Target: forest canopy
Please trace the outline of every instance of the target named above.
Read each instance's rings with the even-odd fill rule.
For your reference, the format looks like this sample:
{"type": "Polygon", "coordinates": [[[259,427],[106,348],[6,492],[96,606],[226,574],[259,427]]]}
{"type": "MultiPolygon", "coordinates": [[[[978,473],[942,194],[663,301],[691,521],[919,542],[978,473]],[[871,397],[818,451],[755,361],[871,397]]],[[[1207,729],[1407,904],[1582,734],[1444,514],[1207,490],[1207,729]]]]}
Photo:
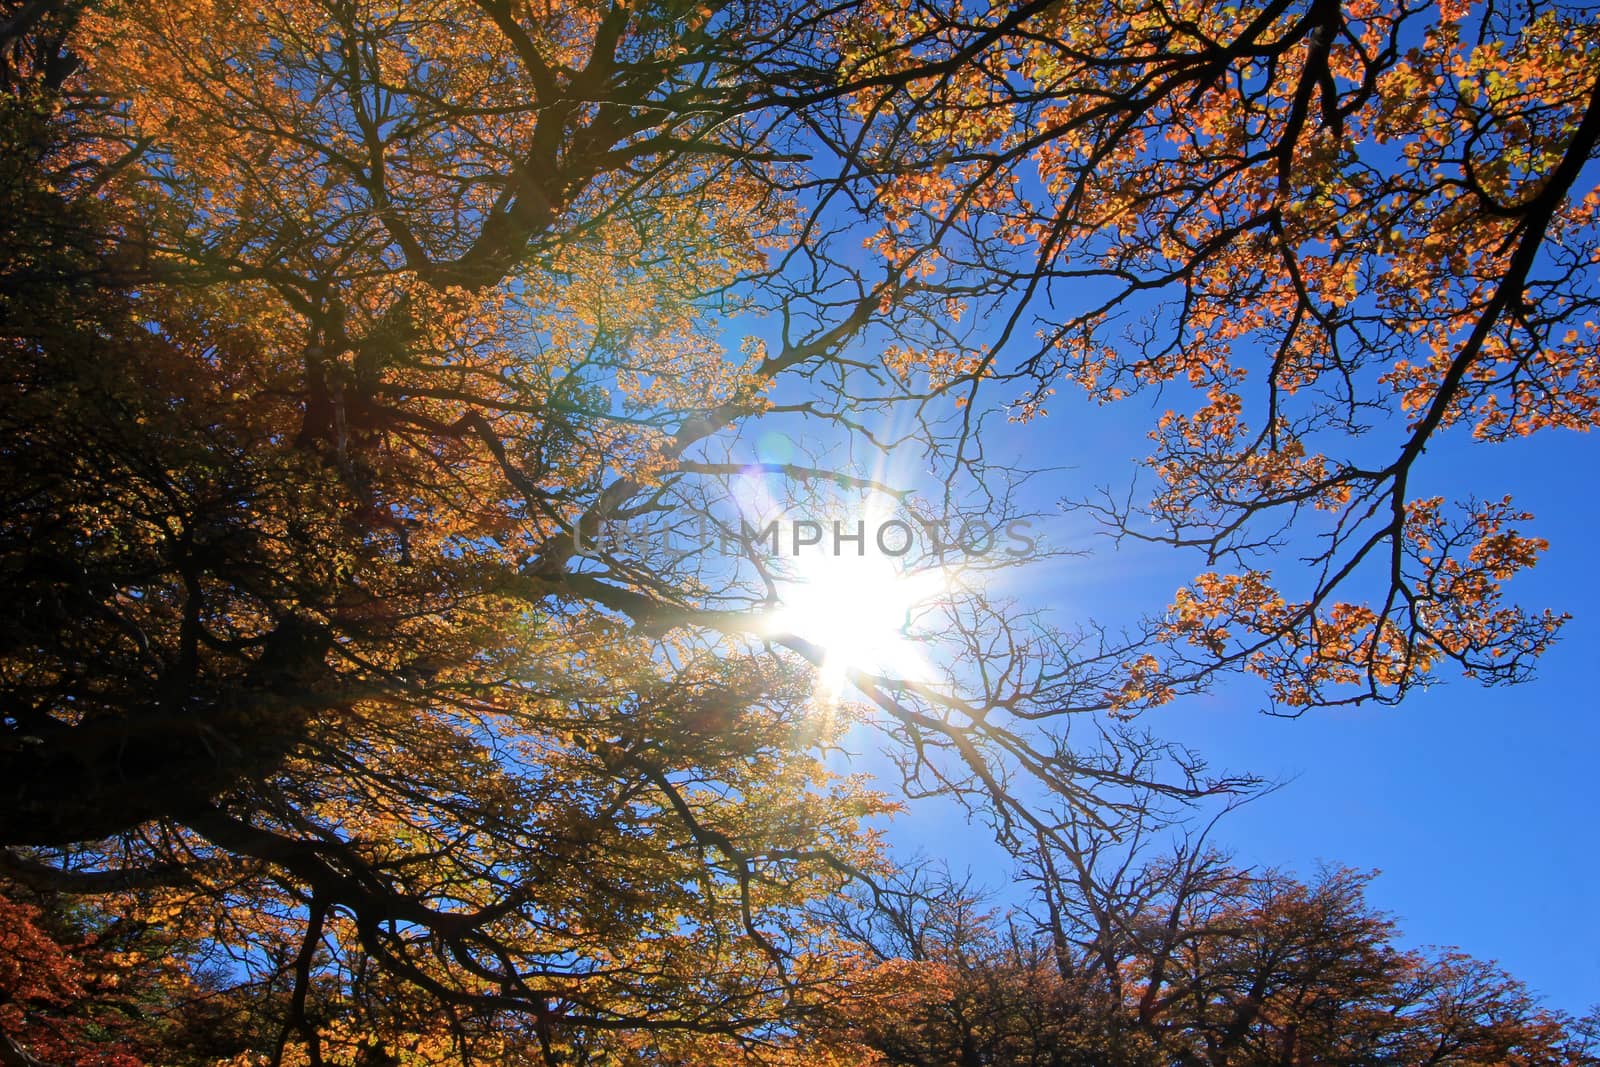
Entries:
{"type": "Polygon", "coordinates": [[[1178,826],[1261,785],[1162,739],[1159,710],[1240,676],[1280,712],[1393,702],[1441,677],[1523,682],[1562,628],[1560,606],[1518,606],[1505,586],[1548,546],[1504,486],[1455,502],[1425,490],[1428,446],[1584,430],[1600,419],[1600,22],[1580,7],[1370,0],[945,2],[736,0],[267,0],[0,0],[0,889],[0,1064],[803,1063],[1584,1063],[1589,1032],[1486,963],[1401,949],[1354,871],[1307,880],[1242,866],[1178,826]],[[1008,593],[1062,546],[1035,532],[1061,509],[1118,540],[1161,546],[1194,576],[1111,626],[1008,593]],[[956,805],[1016,857],[1032,902],[989,912],[961,884],[908,871],[884,837],[894,814],[931,800],[956,805]],[[1081,400],[1124,409],[1148,442],[1131,490],[1077,491],[1007,459],[996,441],[1020,435],[1047,456],[1081,400]],[[979,528],[1008,548],[969,552],[952,532],[979,528]]]}

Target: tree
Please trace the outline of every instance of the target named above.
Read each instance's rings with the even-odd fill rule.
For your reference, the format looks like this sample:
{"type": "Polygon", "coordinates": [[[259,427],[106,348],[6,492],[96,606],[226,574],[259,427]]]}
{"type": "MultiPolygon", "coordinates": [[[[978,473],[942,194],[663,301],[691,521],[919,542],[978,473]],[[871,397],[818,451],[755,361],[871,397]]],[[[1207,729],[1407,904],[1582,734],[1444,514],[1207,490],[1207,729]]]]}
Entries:
{"type": "MultiPolygon", "coordinates": [[[[768,346],[727,353],[718,312],[762,288],[768,248],[789,242],[795,205],[760,125],[778,95],[839,97],[833,67],[795,61],[825,29],[761,5],[526,8],[453,2],[401,9],[292,1],[258,10],[212,5],[30,3],[5,9],[10,105],[5,264],[6,457],[0,490],[8,615],[0,671],[5,694],[0,868],[33,891],[88,894],[136,922],[175,925],[247,987],[284,993],[270,1055],[321,1063],[393,1055],[509,1054],[507,1042],[557,1063],[712,1034],[749,1042],[845,978],[837,949],[806,907],[882,864],[868,821],[890,803],[823,762],[853,714],[814,715],[810,643],[766,625],[772,580],[757,553],[582,551],[608,518],[689,514],[738,467],[685,453],[768,408],[776,380],[844,365],[842,346],[911,288],[892,274],[768,346]]],[[[981,718],[984,706],[1049,701],[1057,683],[1017,676],[970,700],[857,676],[915,747],[908,776],[991,798],[1009,820],[1025,816],[994,762],[1007,756],[1087,798],[1102,767],[1089,752],[1067,765],[981,718]]],[[[790,464],[779,478],[861,478],[790,464]]],[[[1181,766],[1174,793],[1209,789],[1181,766]]]]}
{"type": "Polygon", "coordinates": [[[199,960],[195,945],[151,912],[115,914],[102,905],[59,894],[33,892],[11,883],[0,898],[0,1064],[37,1067],[42,1063],[83,1067],[139,1067],[152,1063],[209,1064],[249,1047],[249,1023],[241,1023],[240,1003],[220,970],[199,960]]]}
{"type": "Polygon", "coordinates": [[[858,165],[840,181],[869,188],[882,206],[882,225],[869,240],[882,257],[1001,326],[979,339],[898,351],[902,366],[932,375],[971,407],[999,393],[1019,421],[1043,416],[1058,386],[1072,385],[1103,404],[1157,394],[1170,406],[1153,428],[1144,486],[1068,500],[1114,535],[1173,546],[1197,556],[1205,570],[1148,620],[1110,703],[1130,713],[1204,686],[1223,670],[1259,674],[1281,708],[1395,700],[1448,663],[1487,682],[1524,679],[1563,618],[1506,604],[1501,583],[1535,562],[1545,542],[1519,528],[1529,517],[1496,489],[1455,507],[1428,492],[1424,451],[1451,431],[1489,442],[1594,425],[1597,368],[1595,159],[1600,138],[1600,40],[1589,12],[1559,5],[1339,2],[1123,4],[1087,2],[1001,5],[980,16],[940,5],[874,4],[854,27],[846,53],[871,82],[854,96],[860,121],[840,145],[858,165]],[[1306,561],[1273,571],[1285,549],[1306,561]]]}
{"type": "Polygon", "coordinates": [[[133,917],[159,915],[286,1001],[272,1056],[378,1061],[407,1041],[437,1058],[480,1046],[579,1061],[711,1034],[734,1045],[765,1040],[852,977],[848,952],[811,906],[883,866],[870,821],[893,801],[828,769],[827,749],[867,713],[894,743],[908,793],[948,792],[984,812],[1010,844],[1063,833],[1061,812],[1027,801],[1031,789],[1107,823],[1238,784],[1102,713],[1127,714],[1245,664],[1297,705],[1344,681],[1393,697],[1442,657],[1495,677],[1520,677],[1557,622],[1499,606],[1499,583],[1537,554],[1508,504],[1454,525],[1406,481],[1429,435],[1498,394],[1514,428],[1574,422],[1587,386],[1584,339],[1543,346],[1548,327],[1586,312],[1590,201],[1573,198],[1597,135],[1587,92],[1594,28],[1564,16],[1486,17],[1482,49],[1460,48],[1456,10],[1402,56],[1420,12],[1274,4],[1226,26],[1214,12],[1028,4],[969,12],[861,1],[822,10],[767,0],[637,4],[279,0],[264,6],[29,0],[0,6],[0,75],[7,93],[0,338],[6,349],[0,575],[10,612],[0,627],[0,870],[31,890],[88,894],[133,917]],[[1335,521],[1317,591],[1292,600],[1256,572],[1208,575],[1132,637],[1039,627],[973,586],[952,589],[919,631],[941,645],[931,679],[849,668],[863,705],[817,714],[812,682],[827,650],[776,621],[776,566],[740,533],[741,435],[793,425],[918,451],[947,490],[913,500],[824,455],[759,465],[782,494],[873,493],[904,521],[1013,518],[1016,476],[982,457],[973,388],[1027,380],[1026,417],[1063,373],[1102,394],[1186,376],[1215,393],[1198,412],[1164,419],[1156,515],[1176,524],[1169,539],[1231,560],[1272,541],[1259,522],[1303,510],[1335,521]],[[1369,389],[1378,370],[1419,414],[1397,461],[1377,469],[1310,456],[1307,441],[1354,427],[1371,400],[1318,394],[1315,380],[1369,389]],[[1094,331],[1157,282],[1183,290],[1177,344],[1124,365],[1094,331]],[[1287,318],[1262,437],[1244,437],[1232,349],[1287,318]],[[1039,354],[1014,361],[1019,324],[1078,270],[1071,258],[1125,294],[1045,330],[1039,354]],[[1397,321],[1454,354],[1426,373],[1373,363],[1397,321]],[[641,519],[680,532],[699,516],[726,538],[609,545],[606,524],[641,519]],[[1412,148],[1372,175],[1346,155],[1382,119],[1412,148]],[[1377,609],[1329,599],[1387,550],[1390,591],[1377,609]],[[1393,262],[1371,299],[1347,300],[1348,274],[1393,262]],[[998,308],[1007,327],[982,348],[960,323],[998,308]],[[770,329],[727,342],[738,312],[768,313],[770,329]],[[1184,142],[1173,161],[1151,148],[1157,128],[1184,142]],[[1311,248],[1339,214],[1339,249],[1311,248]],[[911,429],[880,443],[875,418],[911,429]],[[1218,308],[1255,309],[1221,329],[1218,308]]]}
{"type": "Polygon", "coordinates": [[[917,1006],[884,1014],[833,1010],[809,1039],[824,1044],[855,1043],[871,1052],[859,1062],[916,1065],[1032,1064],[1137,1067],[1160,1064],[1229,1065],[1565,1065],[1596,1063],[1597,1055],[1582,1023],[1538,1006],[1524,987],[1497,968],[1455,952],[1424,953],[1395,947],[1393,921],[1370,907],[1363,896],[1371,874],[1329,868],[1308,885],[1278,872],[1245,871],[1195,841],[1150,862],[1101,838],[1086,856],[1040,854],[1034,872],[1043,908],[1038,919],[1025,913],[995,914],[959,885],[925,878],[904,884],[893,909],[871,915],[860,931],[887,958],[914,962],[919,972],[904,987],[917,1006]]]}

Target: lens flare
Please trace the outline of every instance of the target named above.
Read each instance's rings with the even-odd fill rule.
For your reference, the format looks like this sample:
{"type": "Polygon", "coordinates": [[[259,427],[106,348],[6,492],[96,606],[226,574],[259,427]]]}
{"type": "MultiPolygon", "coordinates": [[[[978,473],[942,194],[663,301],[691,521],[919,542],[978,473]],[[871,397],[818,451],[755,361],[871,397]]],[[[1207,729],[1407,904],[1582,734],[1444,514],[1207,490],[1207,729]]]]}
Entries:
{"type": "Polygon", "coordinates": [[[901,681],[927,681],[932,671],[915,636],[916,617],[948,589],[945,574],[934,570],[907,573],[890,558],[876,554],[854,555],[820,551],[794,557],[788,578],[779,587],[780,606],[769,616],[768,629],[774,635],[794,634],[822,650],[818,696],[837,700],[853,671],[901,681]]]}

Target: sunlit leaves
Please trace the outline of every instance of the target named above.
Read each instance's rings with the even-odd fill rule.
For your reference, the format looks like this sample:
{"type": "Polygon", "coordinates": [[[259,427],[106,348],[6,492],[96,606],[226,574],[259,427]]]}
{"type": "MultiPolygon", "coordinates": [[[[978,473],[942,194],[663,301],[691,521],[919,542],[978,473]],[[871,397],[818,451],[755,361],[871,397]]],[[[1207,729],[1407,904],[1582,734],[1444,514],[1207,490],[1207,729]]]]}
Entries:
{"type": "MultiPolygon", "coordinates": [[[[1459,649],[1483,677],[1519,677],[1559,620],[1527,621],[1499,603],[1499,585],[1401,576],[1424,444],[1461,423],[1479,440],[1506,440],[1549,428],[1588,429],[1596,419],[1596,204],[1590,167],[1600,130],[1600,44],[1593,21],[1552,9],[1522,18],[1460,4],[1363,3],[997,6],[966,19],[923,8],[920,22],[883,13],[853,45],[880,83],[860,91],[856,108],[881,172],[872,182],[885,225],[872,245],[892,264],[918,264],[949,293],[986,293],[1005,316],[1005,347],[965,373],[1013,384],[1019,418],[1036,418],[1059,381],[1074,381],[1101,403],[1162,389],[1147,499],[1092,506],[1114,531],[1264,568],[1261,558],[1289,544],[1304,545],[1304,573],[1273,568],[1286,610],[1263,617],[1236,604],[1214,610],[1256,637],[1235,643],[1189,620],[1184,592],[1164,633],[1187,648],[1169,683],[1206,675],[1194,652],[1265,675],[1277,698],[1294,705],[1397,695],[1459,649]]],[[[1139,658],[1128,691],[1149,691],[1148,662],[1139,658]]],[[[961,365],[930,347],[928,366],[961,365]]]]}

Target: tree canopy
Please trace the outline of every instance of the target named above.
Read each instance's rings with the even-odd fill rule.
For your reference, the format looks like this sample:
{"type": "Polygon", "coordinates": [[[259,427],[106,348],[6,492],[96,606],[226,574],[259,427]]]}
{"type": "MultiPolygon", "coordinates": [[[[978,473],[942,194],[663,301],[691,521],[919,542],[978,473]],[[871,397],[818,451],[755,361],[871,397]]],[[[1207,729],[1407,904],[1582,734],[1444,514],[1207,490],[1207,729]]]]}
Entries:
{"type": "Polygon", "coordinates": [[[1325,869],[1309,885],[1274,871],[1243,871],[1214,850],[1190,841],[1173,853],[1149,859],[1105,848],[1035,859],[1042,915],[998,914],[961,886],[915,877],[858,932],[896,974],[894,1003],[871,1011],[851,1003],[830,1005],[806,1036],[821,1046],[860,1048],[861,1062],[910,1065],[1047,1064],[1057,1067],[1144,1067],[1148,1065],[1411,1064],[1422,1065],[1582,1064],[1595,1062],[1594,1023],[1541,1008],[1521,984],[1490,964],[1453,952],[1427,953],[1397,947],[1393,922],[1369,906],[1363,894],[1370,875],[1344,869],[1325,869]]]}
{"type": "MultiPolygon", "coordinates": [[[[1142,713],[1243,670],[1289,709],[1397,699],[1450,664],[1487,682],[1525,679],[1564,617],[1507,602],[1502,586],[1546,547],[1511,498],[1453,504],[1415,490],[1429,442],[1452,432],[1491,442],[1595,421],[1600,29],[1585,11],[1327,0],[1237,5],[1045,1],[982,6],[890,0],[661,2],[0,0],[0,451],[0,914],[0,1062],[478,1062],[669,1062],[676,1055],[791,1054],[797,1026],[879,982],[872,941],[829,909],[852,886],[889,902],[882,820],[910,798],[954,797],[1018,852],[1070,849],[1075,826],[1110,833],[1250,785],[1161,740],[1142,713]],[[1027,521],[1030,472],[990,456],[984,427],[1007,417],[1048,444],[1054,394],[1073,388],[1104,404],[1161,394],[1138,491],[1067,501],[1111,532],[1197,555],[1204,572],[1119,630],[1035,614],[984,584],[1020,558],[919,543],[898,565],[937,582],[898,629],[918,647],[918,670],[846,655],[782,609],[789,567],[749,527],[848,501],[910,533],[1027,521]],[[899,779],[850,774],[840,746],[860,735],[886,747],[899,779]],[[794,443],[781,459],[752,455],[767,432],[794,443]],[[648,525],[647,538],[608,539],[617,523],[648,525]]],[[[1206,862],[1226,905],[1259,926],[1330,899],[1386,938],[1346,875],[1304,888],[1206,862]]],[[[1371,992],[1341,991],[1373,1011],[1435,963],[1407,956],[1371,992]]]]}

